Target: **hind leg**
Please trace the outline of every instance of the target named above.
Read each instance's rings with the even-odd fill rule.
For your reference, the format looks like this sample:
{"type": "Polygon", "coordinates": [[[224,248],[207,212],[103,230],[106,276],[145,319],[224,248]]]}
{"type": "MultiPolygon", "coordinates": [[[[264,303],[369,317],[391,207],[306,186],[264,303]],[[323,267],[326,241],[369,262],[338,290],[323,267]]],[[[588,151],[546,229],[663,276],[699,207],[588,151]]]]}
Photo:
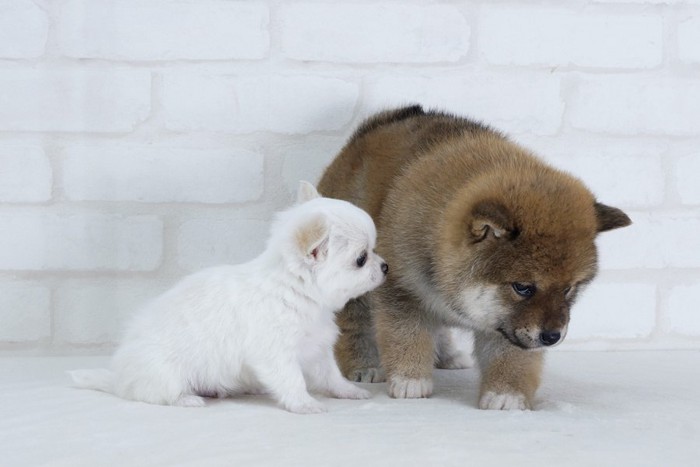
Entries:
{"type": "Polygon", "coordinates": [[[341,333],[334,347],[335,357],[342,374],[351,381],[370,383],[385,382],[385,374],[381,367],[370,310],[367,303],[368,297],[366,295],[349,302],[342,311],[337,314],[336,321],[341,333]]]}
{"type": "Polygon", "coordinates": [[[169,405],[185,407],[201,407],[205,405],[204,399],[195,393],[195,389],[182,375],[182,370],[178,367],[166,363],[161,360],[145,361],[139,359],[129,358],[119,355],[114,361],[114,384],[115,394],[122,398],[160,405],[169,405]]]}
{"type": "Polygon", "coordinates": [[[459,330],[446,327],[439,327],[434,334],[435,344],[436,361],[435,366],[441,369],[463,369],[473,367],[473,360],[470,352],[463,345],[467,342],[462,342],[462,338],[467,341],[466,331],[459,330]],[[457,337],[461,340],[457,343],[455,337],[457,337]]]}

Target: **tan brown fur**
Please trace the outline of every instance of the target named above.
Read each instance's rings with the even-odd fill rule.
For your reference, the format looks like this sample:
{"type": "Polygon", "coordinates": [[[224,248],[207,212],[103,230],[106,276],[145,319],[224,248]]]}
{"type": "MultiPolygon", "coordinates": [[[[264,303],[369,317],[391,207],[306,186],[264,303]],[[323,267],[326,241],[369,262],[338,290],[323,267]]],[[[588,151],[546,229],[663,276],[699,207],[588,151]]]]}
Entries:
{"type": "Polygon", "coordinates": [[[622,211],[598,203],[581,181],[549,166],[502,135],[476,122],[437,112],[425,112],[418,106],[380,113],[363,124],[324,173],[318,189],[325,196],[349,200],[370,213],[378,228],[377,251],[392,268],[385,284],[362,300],[367,307],[361,315],[347,308],[337,316],[342,335],[336,346],[336,357],[346,376],[362,382],[368,373],[379,374],[378,356],[370,351],[374,326],[381,363],[390,381],[390,395],[397,397],[422,397],[430,395],[430,375],[435,360],[449,360],[449,356],[436,356],[433,338],[446,326],[468,327],[476,333],[475,353],[482,369],[482,406],[501,408],[485,402],[486,393],[523,395],[522,408],[530,406],[541,374],[541,342],[531,336],[566,330],[575,293],[593,278],[598,267],[594,239],[598,232],[627,225],[630,221],[622,211]],[[526,300],[513,290],[512,283],[535,284],[537,292],[526,300]],[[352,336],[362,336],[361,346],[352,336]]]}

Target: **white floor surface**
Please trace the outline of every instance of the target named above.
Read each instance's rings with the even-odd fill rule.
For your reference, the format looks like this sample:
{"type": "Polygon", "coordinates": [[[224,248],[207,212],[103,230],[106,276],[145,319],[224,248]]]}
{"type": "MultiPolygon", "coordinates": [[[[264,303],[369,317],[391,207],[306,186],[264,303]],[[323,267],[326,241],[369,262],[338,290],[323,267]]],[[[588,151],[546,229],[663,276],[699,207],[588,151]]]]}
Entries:
{"type": "Polygon", "coordinates": [[[106,357],[0,357],[0,466],[269,466],[483,466],[700,466],[700,351],[636,352],[552,352],[548,355],[544,378],[534,411],[520,412],[481,411],[476,408],[477,370],[435,370],[435,395],[425,400],[391,400],[386,394],[385,384],[364,385],[375,394],[369,401],[326,400],[330,413],[318,415],[296,415],[285,412],[264,396],[212,401],[206,408],[180,408],[155,406],[122,400],[108,394],[72,388],[64,370],[107,366],[106,357]]]}

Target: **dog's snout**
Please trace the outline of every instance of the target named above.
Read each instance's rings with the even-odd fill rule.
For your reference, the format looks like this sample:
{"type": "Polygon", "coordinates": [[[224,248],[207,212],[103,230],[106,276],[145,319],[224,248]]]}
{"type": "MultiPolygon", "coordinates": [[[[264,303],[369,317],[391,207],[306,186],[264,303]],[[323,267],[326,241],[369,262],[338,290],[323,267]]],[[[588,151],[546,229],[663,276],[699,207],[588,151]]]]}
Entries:
{"type": "Polygon", "coordinates": [[[540,334],[539,340],[542,344],[546,346],[550,346],[556,344],[560,340],[561,336],[560,332],[552,331],[545,331],[540,334]]]}
{"type": "Polygon", "coordinates": [[[382,263],[381,266],[381,270],[385,276],[386,275],[388,274],[389,267],[387,263],[382,263]]]}

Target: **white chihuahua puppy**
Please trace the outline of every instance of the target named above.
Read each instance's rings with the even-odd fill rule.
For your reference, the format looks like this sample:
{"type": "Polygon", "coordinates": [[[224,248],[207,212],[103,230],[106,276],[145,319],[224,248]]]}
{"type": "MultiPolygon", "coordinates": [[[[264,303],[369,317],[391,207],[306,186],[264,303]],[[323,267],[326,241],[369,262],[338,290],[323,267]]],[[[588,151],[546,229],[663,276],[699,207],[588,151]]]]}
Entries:
{"type": "Polygon", "coordinates": [[[373,221],[366,212],[347,202],[321,197],[311,184],[301,181],[297,204],[277,215],[265,250],[260,256],[245,264],[210,268],[189,276],[149,304],[135,316],[112,360],[111,370],[75,370],[71,375],[77,386],[109,392],[123,398],[158,404],[197,407],[206,405],[202,395],[223,397],[244,393],[269,392],[286,410],[297,413],[316,413],[325,411],[324,405],[309,394],[308,389],[338,398],[355,399],[370,398],[369,392],[354,385],[342,376],[334,358],[333,345],[339,332],[333,316],[349,300],[364,294],[382,283],[388,270],[386,263],[373,252],[377,235],[373,221]]]}

